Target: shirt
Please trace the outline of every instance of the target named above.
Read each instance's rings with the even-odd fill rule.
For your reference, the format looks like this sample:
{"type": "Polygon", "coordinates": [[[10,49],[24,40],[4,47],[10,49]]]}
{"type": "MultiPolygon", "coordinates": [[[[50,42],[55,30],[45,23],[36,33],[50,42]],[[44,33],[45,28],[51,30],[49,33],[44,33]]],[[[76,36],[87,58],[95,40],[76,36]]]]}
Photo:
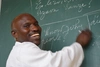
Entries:
{"type": "Polygon", "coordinates": [[[83,60],[84,56],[83,50],[80,44],[76,42],[69,46],[67,46],[63,48],[62,49],[62,50],[54,52],[54,53],[50,51],[41,50],[38,46],[33,43],[29,42],[25,42],[19,43],[21,42],[16,42],[11,51],[9,56],[7,60],[6,67],[79,67],[81,64],[83,60]]]}

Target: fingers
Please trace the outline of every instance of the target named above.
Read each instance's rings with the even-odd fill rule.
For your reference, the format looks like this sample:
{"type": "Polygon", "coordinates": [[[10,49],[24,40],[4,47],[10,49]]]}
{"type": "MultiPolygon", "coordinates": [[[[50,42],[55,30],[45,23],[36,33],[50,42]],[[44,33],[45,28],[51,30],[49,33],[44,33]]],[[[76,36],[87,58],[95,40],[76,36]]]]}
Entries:
{"type": "Polygon", "coordinates": [[[76,42],[80,43],[82,47],[83,45],[83,47],[87,45],[88,45],[89,41],[90,42],[92,35],[91,31],[88,29],[82,31],[81,32],[78,36],[76,40],[76,42]]]}
{"type": "Polygon", "coordinates": [[[88,36],[90,39],[92,35],[92,32],[88,29],[82,31],[83,34],[88,36]]]}

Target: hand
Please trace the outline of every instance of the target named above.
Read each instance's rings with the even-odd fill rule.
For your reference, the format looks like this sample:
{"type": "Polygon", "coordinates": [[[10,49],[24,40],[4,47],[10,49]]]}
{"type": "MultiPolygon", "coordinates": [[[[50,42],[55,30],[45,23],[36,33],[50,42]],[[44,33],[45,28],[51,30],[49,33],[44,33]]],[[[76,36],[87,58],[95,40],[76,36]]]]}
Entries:
{"type": "Polygon", "coordinates": [[[90,30],[86,29],[87,30],[83,30],[78,36],[76,40],[76,42],[80,43],[82,47],[83,47],[87,46],[90,41],[92,37],[92,34],[90,30]]]}

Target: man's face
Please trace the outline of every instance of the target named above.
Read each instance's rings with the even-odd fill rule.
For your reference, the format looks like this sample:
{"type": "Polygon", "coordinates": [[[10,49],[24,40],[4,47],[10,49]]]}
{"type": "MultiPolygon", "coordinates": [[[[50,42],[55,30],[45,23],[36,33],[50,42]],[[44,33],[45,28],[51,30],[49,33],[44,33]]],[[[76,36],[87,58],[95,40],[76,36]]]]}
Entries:
{"type": "Polygon", "coordinates": [[[24,41],[28,42],[32,42],[36,44],[37,45],[39,45],[41,40],[41,28],[38,24],[37,20],[33,17],[29,15],[27,17],[26,15],[21,17],[17,20],[16,21],[14,25],[15,29],[16,27],[16,32],[17,36],[16,34],[16,40],[20,42],[26,42],[24,41]]]}

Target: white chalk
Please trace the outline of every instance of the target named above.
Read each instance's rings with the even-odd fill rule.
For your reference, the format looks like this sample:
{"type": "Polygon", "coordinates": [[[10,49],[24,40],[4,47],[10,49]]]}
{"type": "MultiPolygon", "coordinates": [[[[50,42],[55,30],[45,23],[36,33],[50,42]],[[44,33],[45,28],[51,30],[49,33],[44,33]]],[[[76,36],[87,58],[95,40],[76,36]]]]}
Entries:
{"type": "Polygon", "coordinates": [[[79,33],[83,32],[80,30],[79,30],[78,29],[79,33]]]}

